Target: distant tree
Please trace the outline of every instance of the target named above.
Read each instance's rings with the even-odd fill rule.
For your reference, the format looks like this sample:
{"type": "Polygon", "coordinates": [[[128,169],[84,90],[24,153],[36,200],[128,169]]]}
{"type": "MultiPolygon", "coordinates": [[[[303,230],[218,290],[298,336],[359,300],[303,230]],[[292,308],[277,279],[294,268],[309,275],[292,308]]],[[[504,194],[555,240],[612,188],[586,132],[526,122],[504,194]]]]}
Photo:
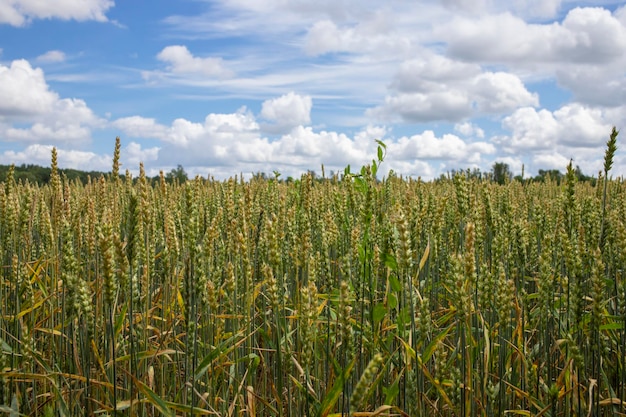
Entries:
{"type": "Polygon", "coordinates": [[[252,175],[252,179],[256,180],[265,181],[269,178],[268,177],[266,173],[261,171],[257,171],[255,174],[253,171],[252,175]]]}
{"type": "Polygon", "coordinates": [[[587,182],[589,181],[595,184],[595,179],[591,176],[589,176],[583,173],[580,167],[577,165],[574,171],[578,181],[581,182],[587,182]]]}
{"type": "Polygon", "coordinates": [[[501,162],[496,162],[492,167],[492,176],[493,180],[499,184],[503,184],[507,181],[510,181],[513,177],[508,164],[501,162]]]}
{"type": "Polygon", "coordinates": [[[470,173],[468,168],[469,176],[470,178],[474,178],[480,180],[483,178],[483,174],[479,168],[473,168],[470,173]]]}
{"type": "Polygon", "coordinates": [[[451,169],[446,173],[441,175],[439,179],[441,181],[448,179],[453,178],[457,175],[461,175],[469,179],[475,179],[480,180],[488,177],[487,176],[486,173],[481,172],[480,168],[474,167],[476,168],[456,169],[451,169]]]}
{"type": "Polygon", "coordinates": [[[563,177],[563,175],[560,171],[556,169],[548,170],[540,170],[542,169],[538,170],[538,175],[534,177],[534,181],[544,182],[549,178],[552,180],[557,182],[559,185],[563,177]]]}
{"type": "Polygon", "coordinates": [[[173,169],[168,173],[166,175],[166,179],[172,182],[176,181],[181,184],[187,181],[188,180],[188,176],[182,165],[178,164],[177,168],[173,169]]]}

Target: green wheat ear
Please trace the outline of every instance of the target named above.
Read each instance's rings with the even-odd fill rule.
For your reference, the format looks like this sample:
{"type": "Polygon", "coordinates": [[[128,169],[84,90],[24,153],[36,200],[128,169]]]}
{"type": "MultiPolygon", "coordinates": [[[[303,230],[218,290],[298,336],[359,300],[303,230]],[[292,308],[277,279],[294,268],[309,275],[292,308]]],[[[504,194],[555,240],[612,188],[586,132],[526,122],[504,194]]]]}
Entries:
{"type": "Polygon", "coordinates": [[[609,139],[607,142],[607,148],[605,152],[604,165],[604,178],[603,185],[602,208],[602,215],[600,235],[599,241],[600,249],[604,247],[606,236],[606,207],[607,197],[608,177],[608,173],[613,164],[613,159],[617,149],[616,140],[619,132],[614,126],[609,139]]]}
{"type": "Polygon", "coordinates": [[[612,167],[613,163],[613,159],[617,149],[616,142],[617,137],[619,132],[614,126],[609,139],[607,142],[607,148],[605,152],[604,165],[604,169],[605,177],[607,177],[608,172],[612,167]]]}
{"type": "Polygon", "coordinates": [[[354,390],[350,399],[350,409],[351,413],[359,410],[367,399],[367,392],[378,375],[379,370],[383,363],[383,356],[380,354],[376,354],[367,365],[354,390]]]}

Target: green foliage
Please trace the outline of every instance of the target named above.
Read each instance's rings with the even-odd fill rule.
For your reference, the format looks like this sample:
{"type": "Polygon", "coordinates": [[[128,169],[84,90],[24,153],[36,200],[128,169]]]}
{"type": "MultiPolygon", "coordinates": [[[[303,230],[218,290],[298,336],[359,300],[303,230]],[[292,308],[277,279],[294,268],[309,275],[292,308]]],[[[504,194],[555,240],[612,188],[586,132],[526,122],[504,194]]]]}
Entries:
{"type": "MultiPolygon", "coordinates": [[[[15,167],[15,172],[14,177],[16,181],[30,182],[31,184],[44,185],[49,183],[51,170],[49,167],[45,167],[29,164],[24,164],[15,167]]],[[[69,181],[78,181],[86,185],[89,177],[93,180],[98,178],[105,173],[94,171],[87,172],[73,169],[60,169],[59,174],[64,175],[69,181]]],[[[6,165],[0,165],[0,182],[5,181],[9,167],[6,165]]]]}
{"type": "Polygon", "coordinates": [[[505,184],[505,182],[510,181],[513,177],[510,171],[508,164],[501,162],[495,162],[492,168],[492,172],[493,180],[497,183],[501,185],[505,184]]]}

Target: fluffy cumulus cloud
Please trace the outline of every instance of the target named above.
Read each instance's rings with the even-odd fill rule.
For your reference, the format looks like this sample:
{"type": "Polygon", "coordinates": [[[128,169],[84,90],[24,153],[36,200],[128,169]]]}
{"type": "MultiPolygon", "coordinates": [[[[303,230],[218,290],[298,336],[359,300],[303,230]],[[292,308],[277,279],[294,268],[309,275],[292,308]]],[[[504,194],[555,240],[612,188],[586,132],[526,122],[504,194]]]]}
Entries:
{"type": "MultiPolygon", "coordinates": [[[[285,175],[296,176],[308,169],[319,170],[323,164],[327,171],[340,171],[348,165],[357,166],[369,163],[376,151],[376,139],[387,140],[388,150],[385,168],[430,178],[440,172],[432,166],[433,159],[443,166],[475,166],[485,163],[486,159],[496,151],[494,145],[483,141],[467,141],[455,135],[435,136],[432,131],[398,139],[387,138],[389,131],[383,126],[367,126],[353,135],[327,130],[318,130],[299,122],[308,121],[309,107],[308,100],[296,94],[289,94],[267,101],[260,116],[268,118],[278,117],[281,110],[305,103],[306,111],[291,119],[293,125],[289,130],[271,139],[264,136],[264,131],[252,113],[244,108],[234,113],[217,114],[213,113],[206,116],[203,122],[196,122],[185,119],[176,119],[169,125],[160,124],[156,120],[134,116],[116,120],[111,123],[123,132],[123,136],[157,140],[163,145],[145,150],[135,144],[133,148],[140,156],[152,159],[151,166],[170,167],[182,164],[190,174],[212,175],[220,179],[240,173],[269,172],[277,170],[285,175]]],[[[481,129],[472,125],[464,128],[471,130],[477,137],[481,129]]]]}
{"type": "Polygon", "coordinates": [[[447,91],[424,93],[401,93],[386,97],[383,105],[368,110],[368,115],[380,120],[389,121],[426,122],[433,121],[457,121],[465,118],[471,115],[472,111],[470,101],[465,93],[457,90],[447,91]]]}
{"type": "Polygon", "coordinates": [[[451,82],[455,83],[464,82],[481,74],[481,69],[479,65],[454,60],[441,55],[431,54],[424,54],[423,57],[411,59],[402,63],[393,78],[391,86],[394,90],[408,92],[419,92],[440,91],[445,89],[447,84],[451,82]]]}
{"type": "Polygon", "coordinates": [[[297,126],[310,124],[311,120],[310,116],[312,105],[312,98],[309,96],[303,96],[292,92],[277,98],[264,101],[262,105],[261,117],[270,123],[264,126],[264,130],[271,132],[285,132],[297,126]]]}
{"type": "Polygon", "coordinates": [[[586,103],[591,105],[612,107],[622,105],[626,100],[626,75],[623,70],[623,65],[626,64],[626,55],[623,61],[619,64],[607,66],[583,65],[569,67],[556,70],[556,78],[562,87],[572,92],[577,101],[586,103]]]}
{"type": "MultiPolygon", "coordinates": [[[[604,150],[604,146],[612,127],[612,123],[615,119],[613,110],[604,110],[585,106],[578,103],[572,103],[563,106],[552,112],[545,109],[523,108],[518,110],[503,120],[502,125],[511,134],[493,138],[494,143],[508,153],[527,158],[531,161],[531,168],[535,170],[540,169],[558,169],[563,171],[570,159],[574,160],[575,165],[579,165],[587,174],[595,174],[601,167],[601,160],[604,150]]],[[[626,108],[622,107],[619,111],[623,112],[626,108]]]]}
{"type": "Polygon", "coordinates": [[[209,114],[202,123],[193,122],[183,118],[175,119],[169,126],[158,123],[153,119],[134,116],[118,119],[112,122],[113,126],[119,129],[128,137],[159,140],[163,145],[158,152],[158,161],[165,166],[175,166],[180,163],[186,166],[231,165],[237,163],[237,155],[230,152],[237,146],[241,145],[245,146],[259,137],[259,126],[254,117],[247,109],[243,108],[234,113],[224,114],[209,114]]]}
{"type": "Polygon", "coordinates": [[[173,73],[187,75],[196,75],[219,78],[228,78],[234,75],[233,71],[225,67],[223,60],[218,57],[209,57],[203,58],[194,56],[184,45],[173,45],[165,47],[157,56],[157,59],[168,64],[167,69],[173,73]]]}
{"type": "Polygon", "coordinates": [[[559,126],[553,115],[550,111],[543,109],[538,111],[533,108],[526,107],[518,110],[504,119],[503,126],[506,130],[511,131],[511,136],[496,139],[503,147],[506,151],[511,152],[523,151],[528,152],[539,150],[551,149],[554,145],[557,139],[559,132],[559,126]]]}
{"type": "Polygon", "coordinates": [[[503,72],[482,72],[479,66],[460,62],[438,55],[433,55],[403,63],[391,84],[392,94],[387,96],[384,104],[370,110],[368,114],[382,119],[391,120],[399,118],[411,122],[424,122],[442,120],[456,122],[468,117],[480,114],[500,114],[525,106],[537,106],[539,102],[538,95],[528,91],[522,81],[516,75],[503,72]]]}
{"type": "MultiPolygon", "coordinates": [[[[555,169],[559,171],[564,172],[566,167],[573,158],[569,158],[565,156],[558,152],[553,152],[549,153],[538,153],[532,156],[532,162],[538,169],[549,170],[553,170],[555,169]]],[[[595,174],[595,172],[586,171],[590,174],[595,174]]]]}
{"type": "Polygon", "coordinates": [[[88,20],[107,21],[106,12],[115,5],[113,0],[83,0],[79,1],[73,0],[40,1],[41,0],[0,0],[0,24],[4,23],[14,26],[24,26],[34,19],[55,19],[84,21],[88,20]]]}
{"type": "Polygon", "coordinates": [[[8,66],[0,65],[0,96],[4,98],[0,103],[0,134],[9,141],[53,143],[54,142],[70,142],[90,139],[91,128],[103,125],[104,121],[95,115],[87,105],[84,100],[71,98],[60,98],[58,94],[50,89],[45,80],[43,71],[39,68],[33,68],[27,60],[15,60],[8,66]]]}
{"type": "Polygon", "coordinates": [[[454,125],[454,130],[464,136],[474,136],[478,138],[484,138],[485,134],[484,130],[478,126],[470,122],[461,122],[463,123],[458,123],[454,125]]]}
{"type": "Polygon", "coordinates": [[[522,106],[528,105],[539,106],[539,99],[538,94],[529,92],[521,80],[516,75],[504,72],[485,72],[471,80],[471,85],[468,89],[469,97],[474,100],[474,105],[479,112],[496,114],[510,111],[522,106]]]}
{"type": "Polygon", "coordinates": [[[626,29],[610,11],[602,8],[576,8],[569,11],[561,23],[548,24],[528,23],[523,19],[508,12],[495,15],[486,15],[477,19],[458,17],[436,29],[437,35],[447,43],[447,51],[453,56],[476,62],[512,63],[526,65],[541,63],[587,63],[592,64],[612,62],[626,50],[626,29]]]}
{"type": "MultiPolygon", "coordinates": [[[[147,165],[152,165],[158,158],[160,147],[155,147],[145,148],[135,142],[131,142],[121,150],[121,157],[122,165],[127,167],[130,169],[137,169],[140,163],[143,163],[147,165]]],[[[156,175],[156,171],[149,175],[156,175]]]]}
{"type": "MultiPolygon", "coordinates": [[[[53,146],[57,148],[57,160],[60,168],[69,168],[87,171],[99,171],[106,172],[111,170],[112,159],[112,155],[100,154],[90,151],[72,149],[64,146],[57,146],[41,144],[31,144],[19,151],[10,150],[0,153],[0,164],[33,164],[43,166],[50,166],[52,150],[53,146]]],[[[144,148],[139,143],[131,142],[122,148],[121,153],[121,163],[123,168],[128,169],[132,172],[137,172],[140,161],[151,165],[157,160],[160,147],[154,147],[144,148]]],[[[154,175],[159,174],[157,170],[149,175],[154,175]]]]}
{"type": "Polygon", "coordinates": [[[29,62],[25,60],[14,60],[9,67],[0,64],[0,96],[4,98],[0,102],[0,117],[5,118],[13,116],[40,115],[50,111],[59,98],[57,94],[49,90],[48,86],[45,80],[43,71],[38,68],[32,68],[29,62]]]}
{"type": "Polygon", "coordinates": [[[153,139],[163,139],[166,137],[167,127],[158,123],[154,118],[147,118],[139,116],[131,116],[118,119],[112,122],[113,127],[119,129],[130,137],[137,137],[153,139]]]}
{"type": "MultiPolygon", "coordinates": [[[[59,168],[70,168],[88,171],[96,170],[99,171],[109,171],[111,166],[112,157],[91,152],[60,148],[57,148],[57,159],[59,168]]],[[[51,161],[52,145],[31,144],[21,151],[6,151],[0,155],[0,163],[7,164],[34,164],[42,166],[50,166],[51,161]]]]}
{"type": "Polygon", "coordinates": [[[389,154],[392,159],[405,160],[442,160],[458,162],[467,164],[480,163],[483,155],[493,154],[496,149],[492,144],[485,142],[468,142],[463,140],[457,136],[452,134],[446,134],[439,138],[435,136],[433,131],[427,130],[421,134],[401,138],[388,146],[389,154]]]}
{"type": "Polygon", "coordinates": [[[583,106],[577,103],[573,103],[564,106],[552,112],[544,109],[538,110],[528,107],[519,109],[503,120],[503,127],[511,132],[510,136],[498,139],[506,151],[517,153],[527,153],[537,150],[552,150],[558,147],[585,148],[601,148],[605,140],[605,136],[611,129],[611,125],[606,116],[601,110],[583,106]]]}

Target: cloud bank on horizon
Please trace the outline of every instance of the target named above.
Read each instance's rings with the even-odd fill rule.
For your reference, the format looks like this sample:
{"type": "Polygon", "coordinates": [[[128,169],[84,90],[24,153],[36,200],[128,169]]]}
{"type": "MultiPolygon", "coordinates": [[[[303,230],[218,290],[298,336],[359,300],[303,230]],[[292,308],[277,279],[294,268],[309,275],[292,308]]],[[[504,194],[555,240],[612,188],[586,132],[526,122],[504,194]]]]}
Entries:
{"type": "MultiPolygon", "coordinates": [[[[110,171],[115,136],[123,138],[122,165],[135,173],[142,161],[149,176],[182,165],[190,174],[226,178],[233,175],[276,171],[293,176],[325,166],[327,172],[367,163],[375,154],[377,138],[389,146],[383,170],[429,179],[453,169],[477,168],[487,172],[495,162],[507,162],[513,171],[534,174],[540,169],[564,169],[571,158],[586,174],[595,175],[601,169],[605,143],[613,125],[622,128],[626,121],[626,8],[618,1],[531,0],[510,2],[453,0],[403,1],[343,0],[308,2],[293,0],[214,0],[174,2],[155,0],[149,6],[109,0],[62,0],[53,4],[34,0],[0,0],[0,163],[49,165],[52,146],[57,147],[60,167],[110,171]]],[[[620,145],[613,174],[626,176],[626,154],[620,145]]]]}

